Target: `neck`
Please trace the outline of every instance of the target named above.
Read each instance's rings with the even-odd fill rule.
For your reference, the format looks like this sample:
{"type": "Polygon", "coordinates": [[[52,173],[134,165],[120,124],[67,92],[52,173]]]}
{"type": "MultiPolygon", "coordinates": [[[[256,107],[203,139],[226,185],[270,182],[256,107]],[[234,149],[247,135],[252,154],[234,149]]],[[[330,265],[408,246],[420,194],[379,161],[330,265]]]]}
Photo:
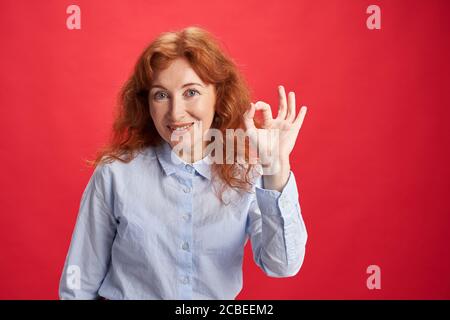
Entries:
{"type": "Polygon", "coordinates": [[[196,162],[202,159],[206,156],[206,144],[202,144],[204,145],[202,146],[197,145],[191,146],[190,150],[184,150],[183,148],[179,150],[177,150],[176,155],[184,161],[191,164],[196,162]]]}

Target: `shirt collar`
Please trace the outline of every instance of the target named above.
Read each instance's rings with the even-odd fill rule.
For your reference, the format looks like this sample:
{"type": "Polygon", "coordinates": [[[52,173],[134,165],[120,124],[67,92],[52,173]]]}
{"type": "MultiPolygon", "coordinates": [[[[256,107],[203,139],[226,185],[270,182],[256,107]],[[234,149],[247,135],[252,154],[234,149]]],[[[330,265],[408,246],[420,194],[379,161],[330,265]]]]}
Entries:
{"type": "Polygon", "coordinates": [[[162,141],[161,145],[156,146],[156,154],[159,161],[166,175],[170,175],[179,170],[183,170],[192,173],[193,168],[201,175],[206,178],[210,180],[211,178],[211,162],[208,155],[201,159],[191,164],[187,163],[182,159],[174,152],[168,142],[162,141]]]}

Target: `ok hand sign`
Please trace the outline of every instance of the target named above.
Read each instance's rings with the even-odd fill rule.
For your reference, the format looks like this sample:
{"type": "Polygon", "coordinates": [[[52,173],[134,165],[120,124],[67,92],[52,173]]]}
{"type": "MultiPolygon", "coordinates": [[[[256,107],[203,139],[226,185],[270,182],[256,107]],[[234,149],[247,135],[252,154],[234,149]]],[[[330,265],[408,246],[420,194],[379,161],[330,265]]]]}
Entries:
{"type": "Polygon", "coordinates": [[[257,147],[259,154],[276,156],[270,159],[271,163],[264,163],[265,159],[259,159],[267,166],[277,166],[285,164],[289,164],[289,156],[293,148],[306,114],[307,109],[306,105],[302,107],[296,116],[296,108],[295,93],[290,91],[287,99],[284,87],[280,85],[278,88],[279,96],[279,108],[277,116],[274,120],[270,105],[262,101],[251,103],[250,107],[244,114],[244,122],[245,128],[249,134],[251,142],[257,147]],[[256,110],[262,110],[263,114],[263,119],[262,128],[255,128],[254,118],[256,110]],[[278,141],[270,141],[260,137],[273,137],[278,135],[278,141]],[[274,135],[276,129],[278,133],[274,135]]]}

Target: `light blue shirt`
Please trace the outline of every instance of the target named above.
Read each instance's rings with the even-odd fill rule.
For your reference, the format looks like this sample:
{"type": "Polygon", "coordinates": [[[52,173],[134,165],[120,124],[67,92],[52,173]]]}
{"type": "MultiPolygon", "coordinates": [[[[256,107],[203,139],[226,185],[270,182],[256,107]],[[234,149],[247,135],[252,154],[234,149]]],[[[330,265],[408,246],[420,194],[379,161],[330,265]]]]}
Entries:
{"type": "Polygon", "coordinates": [[[161,146],[144,148],[129,164],[116,161],[96,167],[83,193],[76,222],[59,285],[59,295],[61,299],[96,299],[100,296],[109,299],[235,299],[243,286],[242,266],[245,243],[250,238],[254,262],[270,277],[289,277],[297,274],[304,260],[307,232],[302,218],[296,182],[292,171],[282,192],[263,189],[262,177],[257,178],[251,193],[229,190],[223,194],[228,205],[223,205],[215,193],[211,177],[211,167],[205,158],[190,165],[177,157],[168,143],[164,142],[161,146]],[[179,161],[172,161],[174,155],[179,161]]]}

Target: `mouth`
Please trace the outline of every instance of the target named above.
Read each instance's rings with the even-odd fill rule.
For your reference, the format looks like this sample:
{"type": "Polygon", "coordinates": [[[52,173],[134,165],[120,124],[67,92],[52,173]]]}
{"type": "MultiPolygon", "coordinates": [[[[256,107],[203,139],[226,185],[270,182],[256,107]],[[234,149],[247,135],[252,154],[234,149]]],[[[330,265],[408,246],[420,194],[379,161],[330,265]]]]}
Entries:
{"type": "Polygon", "coordinates": [[[182,134],[186,133],[187,132],[193,127],[194,123],[195,122],[189,122],[187,123],[180,123],[168,125],[167,126],[171,133],[182,134]]]}

